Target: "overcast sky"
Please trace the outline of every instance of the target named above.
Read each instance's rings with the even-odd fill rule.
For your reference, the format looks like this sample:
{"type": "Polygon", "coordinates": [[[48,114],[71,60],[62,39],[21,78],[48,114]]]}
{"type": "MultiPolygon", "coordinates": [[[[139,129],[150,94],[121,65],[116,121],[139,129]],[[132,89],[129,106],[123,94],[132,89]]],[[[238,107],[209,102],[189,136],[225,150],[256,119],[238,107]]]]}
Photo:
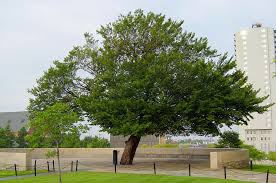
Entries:
{"type": "Polygon", "coordinates": [[[32,88],[35,84],[35,80],[41,76],[43,72],[50,66],[53,60],[62,59],[74,45],[79,45],[83,43],[83,33],[88,32],[95,33],[99,26],[113,21],[120,15],[139,8],[158,13],[162,13],[174,19],[180,20],[184,20],[184,28],[189,31],[193,31],[199,36],[207,37],[212,46],[222,52],[229,52],[231,56],[233,53],[233,34],[243,28],[250,27],[252,23],[258,22],[263,23],[263,25],[276,28],[276,1],[274,0],[175,0],[139,0],[135,1],[127,0],[102,0],[98,1],[88,0],[77,0],[73,1],[65,0],[40,0],[12,0],[4,1],[0,1],[0,112],[25,110],[30,96],[27,92],[27,88],[32,88]]]}

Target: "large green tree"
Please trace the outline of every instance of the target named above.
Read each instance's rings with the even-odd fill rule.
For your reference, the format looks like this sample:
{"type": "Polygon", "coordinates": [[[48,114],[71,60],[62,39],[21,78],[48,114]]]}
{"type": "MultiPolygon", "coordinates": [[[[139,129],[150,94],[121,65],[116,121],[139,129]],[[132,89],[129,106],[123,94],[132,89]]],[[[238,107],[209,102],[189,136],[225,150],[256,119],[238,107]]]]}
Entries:
{"type": "Polygon", "coordinates": [[[141,137],[147,135],[159,135],[170,134],[174,135],[195,133],[203,135],[211,134],[218,135],[222,126],[240,125],[245,124],[251,119],[254,112],[263,113],[271,105],[260,105],[267,97],[257,97],[258,90],[254,90],[251,84],[247,83],[247,78],[242,71],[237,69],[235,61],[225,55],[219,55],[216,50],[210,48],[206,38],[196,38],[194,33],[183,30],[183,21],[175,21],[160,14],[144,13],[141,9],[123,16],[119,16],[119,20],[101,27],[97,32],[102,38],[99,42],[89,34],[85,34],[86,42],[84,46],[75,47],[63,61],[56,61],[54,66],[47,71],[38,81],[38,86],[29,91],[34,95],[29,107],[29,112],[43,110],[48,105],[56,101],[67,102],[78,114],[86,116],[93,125],[100,125],[103,130],[113,135],[120,135],[129,136],[120,164],[132,164],[133,159],[141,137]]]}

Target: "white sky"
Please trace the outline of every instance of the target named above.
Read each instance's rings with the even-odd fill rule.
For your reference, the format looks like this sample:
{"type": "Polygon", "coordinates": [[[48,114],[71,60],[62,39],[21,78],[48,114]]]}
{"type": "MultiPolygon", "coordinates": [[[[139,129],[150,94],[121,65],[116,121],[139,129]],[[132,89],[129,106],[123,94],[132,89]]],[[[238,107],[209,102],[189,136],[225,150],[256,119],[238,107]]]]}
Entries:
{"type": "Polygon", "coordinates": [[[146,11],[152,11],[158,13],[162,13],[171,18],[185,21],[184,28],[195,33],[199,36],[203,36],[208,38],[211,45],[221,52],[229,52],[231,56],[233,53],[233,37],[234,33],[245,27],[250,27],[252,23],[259,22],[266,26],[272,27],[276,27],[275,17],[276,13],[275,9],[276,5],[276,0],[164,0],[141,0],[137,1],[125,0],[103,0],[99,1],[87,0],[77,0],[73,1],[65,0],[9,0],[0,2],[0,112],[11,111],[20,111],[25,110],[28,103],[29,95],[26,90],[33,87],[36,81],[51,64],[53,60],[64,58],[72,47],[83,43],[83,33],[88,32],[95,33],[101,24],[106,24],[116,19],[121,14],[140,8],[146,11]]]}

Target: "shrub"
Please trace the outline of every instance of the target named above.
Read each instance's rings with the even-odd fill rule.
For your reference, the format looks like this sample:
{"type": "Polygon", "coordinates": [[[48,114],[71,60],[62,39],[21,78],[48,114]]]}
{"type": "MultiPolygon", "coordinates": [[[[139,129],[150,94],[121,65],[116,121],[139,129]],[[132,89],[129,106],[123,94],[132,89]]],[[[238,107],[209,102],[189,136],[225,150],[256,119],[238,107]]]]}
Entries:
{"type": "Polygon", "coordinates": [[[257,149],[253,146],[251,145],[243,144],[239,147],[246,149],[250,150],[249,151],[249,157],[253,160],[262,160],[266,159],[266,153],[262,151],[257,149]]]}

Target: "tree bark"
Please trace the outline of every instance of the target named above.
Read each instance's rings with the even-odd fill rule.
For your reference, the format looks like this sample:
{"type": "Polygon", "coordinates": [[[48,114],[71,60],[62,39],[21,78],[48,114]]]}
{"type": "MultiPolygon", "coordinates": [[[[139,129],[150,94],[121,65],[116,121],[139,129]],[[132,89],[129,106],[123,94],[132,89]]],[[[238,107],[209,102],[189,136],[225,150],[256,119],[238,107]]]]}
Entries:
{"type": "Polygon", "coordinates": [[[62,183],[61,169],[60,160],[59,144],[57,141],[57,145],[56,149],[57,147],[57,152],[58,166],[59,179],[59,183],[62,183]]]}
{"type": "Polygon", "coordinates": [[[123,154],[122,155],[120,163],[122,165],[132,165],[133,161],[136,151],[137,147],[138,147],[141,137],[137,136],[135,136],[131,135],[126,143],[123,154]]]}

